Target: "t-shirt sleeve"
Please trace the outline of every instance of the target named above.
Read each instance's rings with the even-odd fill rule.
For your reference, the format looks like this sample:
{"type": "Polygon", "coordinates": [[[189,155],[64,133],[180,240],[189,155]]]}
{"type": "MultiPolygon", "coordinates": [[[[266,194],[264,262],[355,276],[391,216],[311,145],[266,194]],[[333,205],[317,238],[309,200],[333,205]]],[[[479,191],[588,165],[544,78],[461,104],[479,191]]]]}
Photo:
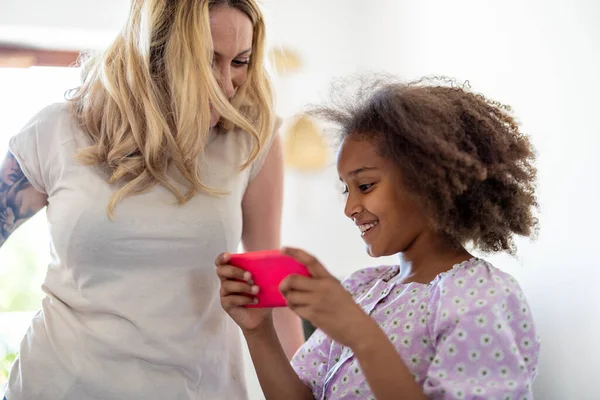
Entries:
{"type": "Polygon", "coordinates": [[[293,368],[303,383],[311,389],[313,396],[317,399],[321,398],[322,393],[324,386],[324,382],[325,376],[329,368],[329,358],[332,341],[320,330],[316,330],[298,351],[292,359],[291,364],[293,368]]]}
{"type": "Polygon", "coordinates": [[[48,194],[51,190],[53,185],[52,172],[52,166],[57,154],[56,147],[56,143],[57,139],[53,131],[53,123],[55,118],[55,114],[60,111],[59,105],[53,105],[45,108],[32,117],[20,131],[9,140],[9,151],[16,159],[23,173],[31,185],[37,190],[43,193],[48,194]]]}
{"type": "Polygon", "coordinates": [[[261,149],[256,159],[252,163],[250,167],[249,182],[251,182],[259,174],[272,147],[275,137],[279,135],[279,130],[281,126],[282,122],[281,118],[277,117],[274,127],[274,131],[261,149]]]}
{"type": "Polygon", "coordinates": [[[430,308],[432,315],[430,322],[430,334],[435,347],[435,356],[428,371],[424,384],[425,394],[432,399],[453,399],[532,398],[532,382],[537,372],[539,345],[529,308],[521,290],[513,278],[490,267],[473,266],[454,272],[441,281],[434,290],[430,308]]]}

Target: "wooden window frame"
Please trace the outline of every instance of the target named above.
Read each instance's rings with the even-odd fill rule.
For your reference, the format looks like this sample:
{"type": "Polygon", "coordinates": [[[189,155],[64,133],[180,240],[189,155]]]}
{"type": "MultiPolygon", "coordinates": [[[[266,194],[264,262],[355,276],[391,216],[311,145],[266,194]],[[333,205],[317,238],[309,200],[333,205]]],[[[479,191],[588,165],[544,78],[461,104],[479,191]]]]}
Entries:
{"type": "Polygon", "coordinates": [[[80,55],[79,51],[53,50],[32,48],[0,44],[0,68],[4,67],[13,68],[27,68],[37,66],[66,67],[71,67],[75,65],[80,55]]]}

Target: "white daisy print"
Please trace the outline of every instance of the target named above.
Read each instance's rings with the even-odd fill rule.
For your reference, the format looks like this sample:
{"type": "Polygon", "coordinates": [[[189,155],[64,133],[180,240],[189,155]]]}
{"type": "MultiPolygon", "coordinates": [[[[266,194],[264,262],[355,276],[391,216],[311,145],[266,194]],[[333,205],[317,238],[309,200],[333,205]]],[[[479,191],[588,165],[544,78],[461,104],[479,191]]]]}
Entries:
{"type": "Polygon", "coordinates": [[[482,379],[488,379],[490,376],[490,371],[488,368],[484,367],[483,367],[479,369],[478,374],[479,378],[482,379]]]}
{"type": "Polygon", "coordinates": [[[439,355],[434,358],[433,363],[434,365],[439,366],[442,364],[443,360],[439,355]]]}
{"type": "Polygon", "coordinates": [[[401,344],[404,348],[408,348],[411,346],[412,342],[412,338],[409,336],[404,336],[401,340],[401,344]]]}
{"type": "Polygon", "coordinates": [[[456,364],[454,369],[456,374],[460,376],[464,376],[466,373],[466,365],[463,363],[459,363],[457,364],[456,364]]]}
{"type": "Polygon", "coordinates": [[[446,296],[448,294],[448,290],[445,286],[444,288],[442,288],[441,292],[441,296],[446,296]]]}
{"type": "Polygon", "coordinates": [[[453,303],[455,306],[459,306],[463,304],[464,302],[464,300],[458,296],[454,296],[456,297],[453,297],[453,303]]]}
{"type": "Polygon", "coordinates": [[[465,314],[469,311],[468,307],[464,307],[464,306],[460,308],[459,308],[458,312],[460,315],[464,315],[465,314]]]}
{"type": "Polygon", "coordinates": [[[513,313],[509,311],[509,312],[506,313],[506,319],[508,322],[512,321],[513,317],[513,313]]]}
{"type": "Polygon", "coordinates": [[[427,324],[427,318],[428,317],[424,316],[420,318],[419,323],[422,326],[426,326],[427,324]]]}
{"type": "Polygon", "coordinates": [[[520,327],[523,332],[527,332],[531,329],[531,325],[529,321],[527,320],[523,320],[520,325],[520,327]]]}
{"type": "Polygon", "coordinates": [[[398,313],[399,312],[403,311],[404,307],[404,304],[400,304],[397,308],[398,313]]]}
{"type": "Polygon", "coordinates": [[[498,370],[498,372],[501,378],[507,378],[510,374],[511,373],[510,369],[506,366],[501,366],[498,370]]]}
{"type": "Polygon", "coordinates": [[[394,318],[391,323],[392,323],[393,328],[394,327],[399,327],[401,323],[400,319],[398,318],[394,318]]]}
{"type": "Polygon", "coordinates": [[[494,327],[497,332],[501,332],[503,331],[505,326],[503,322],[501,321],[496,321],[494,325],[494,327]]]}
{"type": "Polygon", "coordinates": [[[526,305],[522,305],[520,309],[520,311],[521,315],[525,316],[529,314],[528,313],[529,311],[527,306],[526,305]]]}
{"type": "Polygon", "coordinates": [[[438,378],[442,379],[442,380],[446,378],[448,376],[446,371],[445,370],[441,370],[437,372],[437,374],[438,378]]]}
{"type": "Polygon", "coordinates": [[[510,389],[514,389],[517,385],[517,383],[513,380],[509,380],[505,382],[506,387],[508,387],[510,389]]]}
{"type": "Polygon", "coordinates": [[[484,307],[488,304],[487,300],[483,299],[478,299],[476,303],[477,307],[481,307],[480,308],[484,307]]]}
{"type": "Polygon", "coordinates": [[[411,311],[408,311],[406,315],[408,319],[409,318],[413,318],[415,315],[415,311],[413,310],[409,310],[411,311]]]}
{"type": "Polygon", "coordinates": [[[461,288],[465,286],[465,279],[463,278],[458,278],[455,282],[456,286],[460,287],[461,288]]]}
{"type": "Polygon", "coordinates": [[[473,362],[478,361],[480,358],[480,352],[477,350],[473,350],[469,351],[469,360],[473,362]]]}
{"type": "Polygon", "coordinates": [[[426,308],[427,308],[427,304],[426,303],[422,303],[419,305],[419,309],[421,312],[425,312],[426,308]]]}
{"type": "Polygon", "coordinates": [[[414,367],[418,366],[420,364],[421,360],[421,356],[417,354],[413,355],[412,355],[409,360],[411,365],[414,367]]]}
{"type": "Polygon", "coordinates": [[[521,342],[521,345],[524,349],[529,350],[533,345],[533,341],[528,337],[524,337],[521,342]]]}
{"type": "Polygon", "coordinates": [[[487,279],[483,277],[481,277],[476,280],[477,284],[477,285],[482,286],[486,284],[487,283],[487,279]]]}
{"type": "Polygon", "coordinates": [[[449,314],[450,314],[448,310],[443,310],[441,313],[441,318],[442,320],[446,320],[449,316],[449,314]]]}
{"type": "Polygon", "coordinates": [[[458,349],[456,345],[454,344],[449,344],[447,348],[447,353],[448,355],[453,357],[457,355],[458,353],[458,349]]]}
{"type": "Polygon", "coordinates": [[[493,350],[491,355],[494,360],[499,362],[503,360],[505,356],[503,350],[498,348],[494,350],[493,350]]]}
{"type": "Polygon", "coordinates": [[[405,333],[409,333],[412,332],[414,326],[413,323],[409,322],[408,322],[404,324],[404,328],[403,328],[405,333]]]}
{"type": "Polygon", "coordinates": [[[398,339],[398,335],[395,333],[391,333],[389,336],[389,338],[392,343],[396,343],[396,342],[398,339]]]}
{"type": "Polygon", "coordinates": [[[423,347],[428,347],[430,342],[428,338],[424,336],[420,338],[420,342],[423,347]]]}
{"type": "Polygon", "coordinates": [[[480,344],[483,346],[488,346],[493,343],[493,338],[491,335],[487,334],[483,334],[480,338],[480,344]]]}
{"type": "Polygon", "coordinates": [[[458,328],[455,332],[455,336],[457,340],[462,341],[466,340],[467,336],[467,332],[463,329],[462,328],[458,328]]]}
{"type": "Polygon", "coordinates": [[[492,297],[496,296],[497,292],[498,291],[494,288],[489,288],[487,291],[487,295],[490,297],[492,297]]]}
{"type": "Polygon", "coordinates": [[[490,388],[495,388],[497,386],[497,382],[493,380],[492,380],[488,382],[487,385],[490,388]]]}
{"type": "Polygon", "coordinates": [[[481,314],[477,316],[475,320],[476,325],[480,328],[484,328],[487,324],[488,321],[486,316],[482,314],[481,314]]]}
{"type": "Polygon", "coordinates": [[[461,400],[465,399],[465,391],[462,389],[455,389],[453,394],[456,399],[460,399],[461,400]]]}
{"type": "Polygon", "coordinates": [[[485,392],[486,392],[484,388],[480,386],[475,386],[472,391],[474,393],[472,394],[478,395],[480,396],[485,394],[485,392]]]}
{"type": "Polygon", "coordinates": [[[478,292],[478,290],[474,288],[470,289],[469,289],[468,293],[467,291],[468,296],[472,298],[477,296],[478,292]]]}
{"type": "Polygon", "coordinates": [[[493,279],[496,283],[503,284],[504,282],[502,278],[497,275],[493,275],[493,279]]]}

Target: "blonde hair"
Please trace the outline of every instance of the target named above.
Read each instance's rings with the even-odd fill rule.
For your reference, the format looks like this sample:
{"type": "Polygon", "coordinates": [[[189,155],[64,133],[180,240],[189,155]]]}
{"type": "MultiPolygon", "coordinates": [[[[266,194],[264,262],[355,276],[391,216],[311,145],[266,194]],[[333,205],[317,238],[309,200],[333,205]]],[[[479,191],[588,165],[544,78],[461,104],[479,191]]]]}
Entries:
{"type": "Polygon", "coordinates": [[[264,66],[265,46],[265,26],[262,14],[254,0],[132,0],[128,22],[121,33],[103,53],[90,57],[83,65],[82,84],[68,95],[78,122],[93,144],[78,153],[78,159],[86,165],[98,165],[107,171],[110,183],[123,184],[108,203],[108,212],[111,217],[116,204],[126,196],[138,194],[158,184],[172,192],[179,204],[183,204],[200,191],[216,194],[217,190],[205,186],[202,182],[199,164],[210,134],[210,104],[221,114],[224,127],[228,130],[238,128],[252,137],[253,146],[248,158],[241,168],[247,168],[273,133],[274,117],[272,110],[273,97],[270,82],[264,66]],[[213,53],[208,11],[219,6],[234,7],[245,13],[253,23],[253,51],[246,80],[229,102],[223,94],[211,68],[213,53]],[[187,191],[182,193],[167,175],[168,162],[173,163],[186,182],[187,191]]]}

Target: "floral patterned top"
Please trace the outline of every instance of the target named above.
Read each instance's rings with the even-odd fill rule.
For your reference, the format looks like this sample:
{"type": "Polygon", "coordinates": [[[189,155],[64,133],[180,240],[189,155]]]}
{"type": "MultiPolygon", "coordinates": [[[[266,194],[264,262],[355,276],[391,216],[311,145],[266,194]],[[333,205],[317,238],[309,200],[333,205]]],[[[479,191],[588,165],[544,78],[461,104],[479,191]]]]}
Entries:
{"type": "MultiPolygon", "coordinates": [[[[517,282],[509,275],[495,268],[484,260],[473,258],[436,277],[430,284],[400,283],[399,267],[368,268],[355,273],[342,283],[363,310],[375,319],[388,336],[429,399],[483,399],[512,400],[533,399],[532,382],[537,373],[539,342],[527,302],[517,282]]],[[[332,341],[318,329],[292,359],[292,366],[305,384],[311,388],[315,399],[375,399],[356,359],[350,349],[332,341]]]]}

